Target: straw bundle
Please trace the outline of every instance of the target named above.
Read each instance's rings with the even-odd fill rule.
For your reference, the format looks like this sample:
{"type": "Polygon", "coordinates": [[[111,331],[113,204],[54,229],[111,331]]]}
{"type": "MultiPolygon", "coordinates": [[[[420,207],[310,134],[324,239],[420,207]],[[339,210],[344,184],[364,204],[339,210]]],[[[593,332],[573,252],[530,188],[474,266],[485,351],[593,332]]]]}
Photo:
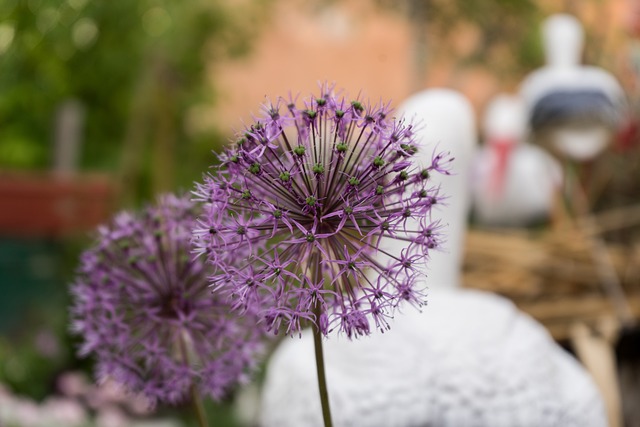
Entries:
{"type": "MultiPolygon", "coordinates": [[[[565,227],[559,230],[546,231],[508,230],[472,230],[467,238],[463,277],[463,281],[466,287],[495,292],[512,299],[516,305],[543,323],[557,340],[567,338],[570,325],[578,321],[591,322],[606,317],[617,318],[612,302],[604,289],[592,251],[593,241],[583,228],[565,227]]],[[[640,243],[625,246],[608,243],[606,247],[613,267],[623,287],[625,296],[636,318],[640,318],[640,243]]]]}

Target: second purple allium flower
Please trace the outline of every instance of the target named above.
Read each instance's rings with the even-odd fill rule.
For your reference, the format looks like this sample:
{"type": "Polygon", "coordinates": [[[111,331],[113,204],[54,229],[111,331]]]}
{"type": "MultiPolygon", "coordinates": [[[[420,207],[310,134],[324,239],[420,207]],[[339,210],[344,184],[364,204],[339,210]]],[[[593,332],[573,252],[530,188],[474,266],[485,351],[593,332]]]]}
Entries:
{"type": "Polygon", "coordinates": [[[190,246],[197,213],[193,203],[186,198],[164,195],[156,206],[149,206],[139,215],[120,213],[110,225],[99,228],[97,244],[83,253],[77,277],[72,287],[73,305],[71,309],[72,329],[83,338],[80,355],[96,355],[98,379],[112,378],[132,391],[142,393],[153,403],[160,401],[174,403],[184,400],[192,390],[219,400],[235,383],[246,379],[255,366],[260,352],[262,332],[256,326],[257,318],[250,307],[246,317],[230,316],[231,306],[218,295],[211,295],[207,278],[212,273],[203,260],[193,258],[190,246]]]}
{"type": "Polygon", "coordinates": [[[446,173],[450,160],[440,153],[422,168],[413,165],[411,158],[421,148],[416,144],[413,126],[392,117],[389,104],[370,105],[335,94],[332,87],[324,85],[319,96],[304,100],[301,107],[292,99],[264,106],[264,115],[240,135],[236,144],[220,156],[222,163],[195,189],[196,200],[204,203],[205,211],[195,232],[196,252],[205,255],[218,271],[211,279],[215,289],[234,297],[238,308],[243,309],[257,302],[263,307],[263,319],[271,330],[295,334],[307,321],[317,325],[324,335],[336,327],[350,336],[369,334],[371,320],[381,330],[388,329],[388,318],[401,301],[421,305],[424,299],[418,265],[426,260],[429,252],[440,245],[439,224],[431,222],[429,212],[441,199],[437,189],[430,186],[431,173],[446,173]],[[396,253],[383,249],[386,238],[403,241],[404,249],[396,253]]]}

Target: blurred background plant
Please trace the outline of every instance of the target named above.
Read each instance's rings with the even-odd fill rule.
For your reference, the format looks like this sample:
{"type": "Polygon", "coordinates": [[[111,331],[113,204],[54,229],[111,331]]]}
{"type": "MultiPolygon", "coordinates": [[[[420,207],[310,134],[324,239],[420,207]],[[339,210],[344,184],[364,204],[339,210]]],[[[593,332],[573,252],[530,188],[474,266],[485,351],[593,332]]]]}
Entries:
{"type": "Polygon", "coordinates": [[[491,64],[491,71],[501,78],[513,78],[540,64],[543,60],[538,25],[542,16],[542,10],[534,0],[488,0],[471,3],[463,0],[406,0],[402,1],[376,0],[382,7],[405,15],[412,28],[413,52],[413,80],[416,90],[421,89],[431,61],[437,61],[438,57],[454,55],[457,59],[457,70],[469,67],[491,64]],[[455,39],[454,34],[467,31],[477,40],[470,48],[459,49],[455,43],[446,43],[455,39]]]}
{"type": "MultiPolygon", "coordinates": [[[[0,199],[4,209],[16,209],[15,192],[24,192],[23,187],[9,185],[59,167],[60,146],[57,137],[66,113],[75,121],[77,142],[63,171],[74,176],[71,186],[81,186],[87,172],[105,174],[115,197],[101,212],[103,219],[117,208],[138,206],[159,192],[179,188],[188,189],[212,161],[211,151],[226,141],[225,131],[194,129],[189,123],[193,110],[216,103],[216,88],[208,78],[208,72],[218,61],[247,54],[268,10],[263,0],[250,0],[232,3],[216,0],[190,0],[179,2],[164,0],[118,1],[67,0],[9,0],[0,2],[0,169],[5,184],[0,199]]],[[[67,336],[67,284],[75,268],[78,255],[88,241],[80,226],[53,230],[19,229],[9,221],[0,234],[0,287],[4,296],[0,305],[0,383],[21,397],[42,400],[52,393],[60,393],[57,378],[70,369],[88,370],[89,363],[75,359],[75,343],[67,336]]],[[[52,201],[52,216],[79,197],[65,190],[52,201]]],[[[36,185],[42,186],[58,177],[46,175],[36,185]]],[[[31,216],[47,216],[49,212],[26,212],[31,216]]],[[[18,202],[37,197],[22,194],[18,202]]]]}
{"type": "Polygon", "coordinates": [[[41,169],[50,167],[53,161],[52,140],[56,112],[65,101],[76,99],[84,112],[85,121],[79,168],[86,170],[120,171],[123,195],[126,202],[149,197],[151,193],[172,188],[178,183],[188,186],[203,168],[193,164],[220,139],[220,134],[191,132],[187,125],[189,113],[199,105],[215,102],[215,88],[206,80],[206,71],[220,59],[245,54],[260,27],[258,17],[265,9],[265,4],[258,0],[232,7],[220,1],[191,0],[177,3],[163,0],[147,0],[131,2],[104,2],[84,0],[7,0],[0,3],[0,59],[3,63],[0,78],[0,168],[41,169]],[[176,167],[188,163],[190,167],[176,167]]]}

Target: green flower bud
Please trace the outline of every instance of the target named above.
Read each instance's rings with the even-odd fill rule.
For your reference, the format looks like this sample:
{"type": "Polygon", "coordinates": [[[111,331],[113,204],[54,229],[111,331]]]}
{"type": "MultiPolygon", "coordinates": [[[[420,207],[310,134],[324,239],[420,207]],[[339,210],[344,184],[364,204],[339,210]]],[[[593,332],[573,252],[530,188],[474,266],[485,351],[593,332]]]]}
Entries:
{"type": "Polygon", "coordinates": [[[294,150],[293,150],[296,155],[300,157],[304,155],[306,150],[304,146],[300,145],[296,147],[295,146],[294,150]]]}

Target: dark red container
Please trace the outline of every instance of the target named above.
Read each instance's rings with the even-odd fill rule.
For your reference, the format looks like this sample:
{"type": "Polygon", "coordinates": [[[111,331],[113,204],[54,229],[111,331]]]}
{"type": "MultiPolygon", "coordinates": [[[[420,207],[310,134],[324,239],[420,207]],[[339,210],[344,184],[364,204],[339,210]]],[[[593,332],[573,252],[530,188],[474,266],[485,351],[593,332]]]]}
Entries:
{"type": "Polygon", "coordinates": [[[88,231],[107,221],[114,207],[115,197],[115,184],[107,175],[89,174],[60,175],[49,172],[35,173],[26,173],[0,171],[0,235],[20,237],[60,237],[88,231]]]}

